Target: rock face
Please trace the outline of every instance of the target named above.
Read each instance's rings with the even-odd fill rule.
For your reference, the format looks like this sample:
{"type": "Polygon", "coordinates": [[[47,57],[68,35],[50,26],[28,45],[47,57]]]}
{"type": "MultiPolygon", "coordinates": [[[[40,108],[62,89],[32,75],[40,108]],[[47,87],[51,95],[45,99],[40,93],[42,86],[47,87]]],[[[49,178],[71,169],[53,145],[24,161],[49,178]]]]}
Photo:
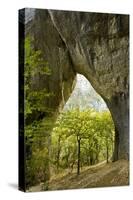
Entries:
{"type": "Polygon", "coordinates": [[[48,62],[52,72],[50,77],[37,78],[32,83],[39,87],[46,87],[49,91],[54,93],[54,97],[49,102],[45,102],[46,105],[53,108],[54,113],[58,114],[65,104],[73,89],[75,84],[76,73],[79,73],[85,76],[90,82],[94,88],[102,97],[105,101],[112,115],[115,124],[116,134],[114,160],[121,159],[129,159],[129,15],[106,14],[79,12],[46,10],[35,10],[35,14],[34,18],[30,23],[30,32],[34,38],[35,48],[39,49],[43,52],[44,58],[48,62]]]}

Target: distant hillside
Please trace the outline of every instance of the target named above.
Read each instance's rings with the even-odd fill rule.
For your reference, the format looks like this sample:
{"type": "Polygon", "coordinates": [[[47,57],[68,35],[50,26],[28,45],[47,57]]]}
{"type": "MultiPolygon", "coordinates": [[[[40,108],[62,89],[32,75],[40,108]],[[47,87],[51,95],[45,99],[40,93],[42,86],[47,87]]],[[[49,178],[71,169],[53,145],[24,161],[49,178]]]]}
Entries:
{"type": "Polygon", "coordinates": [[[65,109],[78,108],[83,109],[90,108],[90,107],[94,108],[99,111],[107,109],[107,107],[104,101],[103,100],[96,92],[86,78],[82,75],[77,75],[77,83],[74,90],[65,106],[64,110],[65,109]]]}

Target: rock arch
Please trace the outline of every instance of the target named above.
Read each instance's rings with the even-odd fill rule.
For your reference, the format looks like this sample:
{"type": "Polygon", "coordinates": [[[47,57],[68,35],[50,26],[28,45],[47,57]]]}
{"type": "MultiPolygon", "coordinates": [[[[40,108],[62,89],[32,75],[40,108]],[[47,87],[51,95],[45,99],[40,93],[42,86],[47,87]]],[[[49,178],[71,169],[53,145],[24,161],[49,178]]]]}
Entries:
{"type": "Polygon", "coordinates": [[[57,116],[72,92],[76,79],[76,73],[79,73],[85,76],[90,82],[94,88],[102,97],[105,101],[112,115],[115,124],[116,134],[114,160],[123,159],[129,159],[129,54],[129,17],[128,15],[92,13],[69,11],[39,10],[35,10],[34,18],[27,25],[27,30],[31,33],[34,38],[34,45],[36,49],[41,49],[44,56],[44,60],[47,60],[51,69],[52,73],[50,77],[44,77],[39,80],[36,76],[33,80],[33,84],[35,88],[45,87],[50,91],[51,91],[56,95],[48,102],[44,102],[48,107],[52,107],[54,111],[53,115],[57,116]]]}

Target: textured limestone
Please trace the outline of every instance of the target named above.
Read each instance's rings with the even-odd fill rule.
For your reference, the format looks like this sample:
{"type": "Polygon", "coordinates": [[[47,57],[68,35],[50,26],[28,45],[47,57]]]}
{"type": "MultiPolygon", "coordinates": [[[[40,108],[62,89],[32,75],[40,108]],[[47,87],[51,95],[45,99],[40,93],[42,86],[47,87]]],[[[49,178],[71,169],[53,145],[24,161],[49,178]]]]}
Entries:
{"type": "MultiPolygon", "coordinates": [[[[118,148],[114,152],[118,152],[116,158],[124,158],[128,159],[129,153],[129,136],[128,123],[129,119],[128,115],[129,105],[129,34],[129,15],[104,14],[98,13],[75,12],[65,11],[43,10],[36,10],[34,18],[30,25],[30,31],[34,38],[35,48],[39,49],[43,52],[44,58],[48,62],[52,72],[51,76],[47,77],[42,77],[38,83],[39,87],[44,87],[53,92],[54,96],[51,100],[45,103],[47,106],[52,107],[55,113],[58,113],[63,107],[70,95],[74,87],[76,73],[79,73],[83,75],[87,78],[98,93],[103,97],[109,108],[113,118],[118,135],[118,140],[116,140],[118,148]]],[[[36,78],[33,84],[37,85],[36,78]]]]}

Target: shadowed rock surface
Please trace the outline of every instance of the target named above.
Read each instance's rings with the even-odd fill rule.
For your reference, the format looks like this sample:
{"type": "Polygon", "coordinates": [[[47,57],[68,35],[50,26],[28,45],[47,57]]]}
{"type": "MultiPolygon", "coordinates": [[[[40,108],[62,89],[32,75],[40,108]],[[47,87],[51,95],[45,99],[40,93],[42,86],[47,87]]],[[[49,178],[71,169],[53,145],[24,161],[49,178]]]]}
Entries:
{"type": "Polygon", "coordinates": [[[127,15],[92,13],[68,11],[40,10],[36,9],[34,15],[32,14],[33,20],[30,16],[30,22],[26,24],[28,34],[30,33],[34,39],[34,48],[41,50],[44,56],[43,59],[47,61],[52,72],[50,76],[34,77],[33,82],[34,88],[38,89],[46,87],[49,92],[53,92],[54,96],[48,101],[44,101],[45,105],[53,110],[53,115],[57,116],[62,109],[72,92],[76,81],[76,74],[79,73],[85,76],[90,82],[94,88],[102,97],[105,101],[112,115],[116,130],[114,160],[123,159],[129,159],[129,16],[127,15]]]}

